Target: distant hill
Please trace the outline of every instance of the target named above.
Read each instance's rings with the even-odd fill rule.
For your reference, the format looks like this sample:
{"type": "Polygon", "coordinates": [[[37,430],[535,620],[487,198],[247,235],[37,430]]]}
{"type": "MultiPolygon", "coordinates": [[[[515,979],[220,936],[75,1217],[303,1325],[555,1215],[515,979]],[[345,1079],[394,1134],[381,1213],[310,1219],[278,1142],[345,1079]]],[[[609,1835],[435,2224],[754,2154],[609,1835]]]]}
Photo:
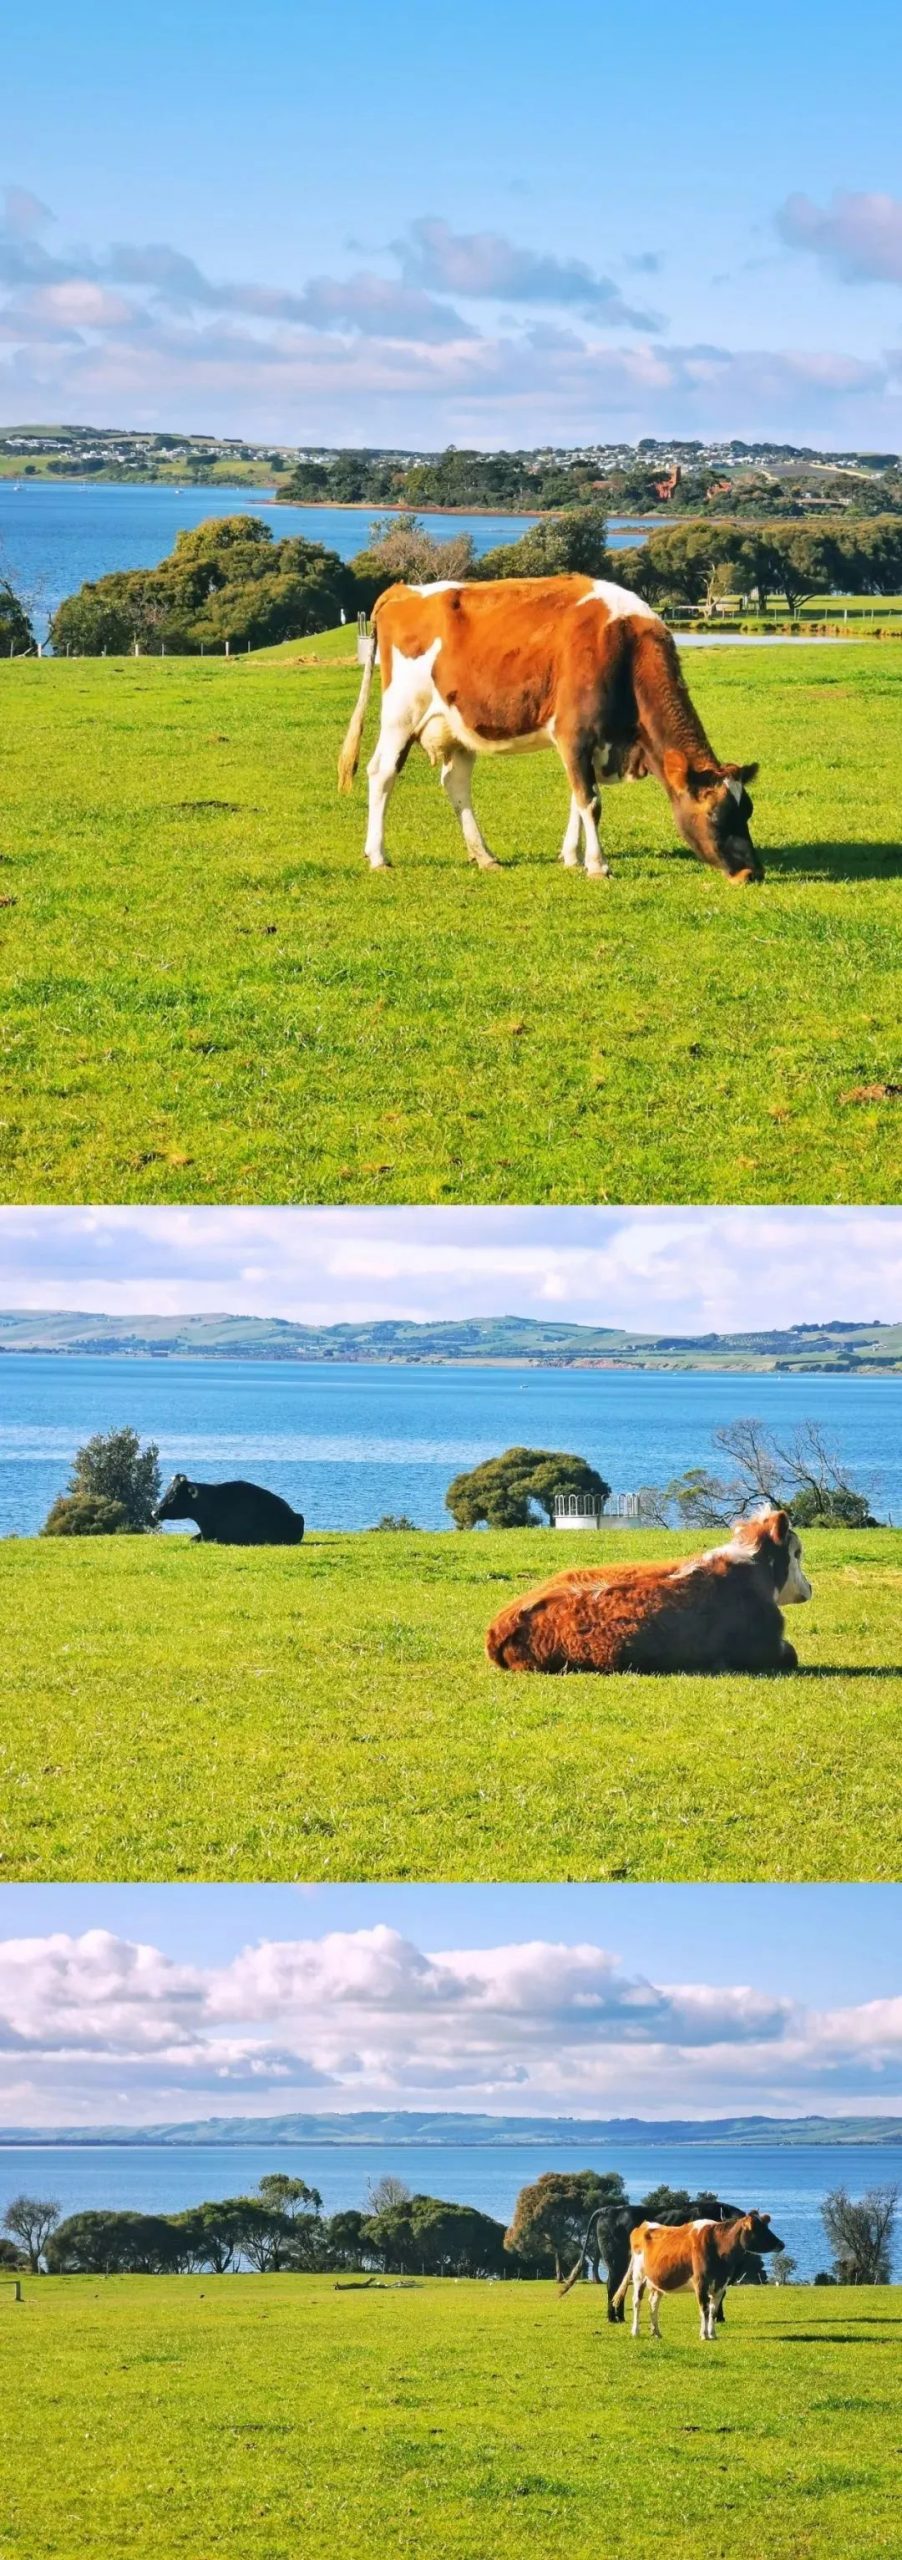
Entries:
{"type": "Polygon", "coordinates": [[[381,1320],[368,1323],[309,1326],[283,1319],[226,1314],[122,1317],[73,1312],[13,1310],[0,1312],[0,1353],[338,1362],[455,1364],[492,1363],[557,1367],[606,1366],[646,1369],[902,1374],[902,1324],[856,1323],[833,1318],[821,1324],[732,1334],[662,1335],[512,1316],[436,1323],[381,1320]]]}
{"type": "Polygon", "coordinates": [[[751,2115],[702,2120],[589,2119],[549,2116],[523,2118],[462,2113],[371,2111],[345,2115],[288,2114],[274,2117],[217,2117],[181,2124],[166,2123],[133,2128],[0,2129],[0,2145],[175,2147],[307,2144],[480,2147],[488,2144],[514,2147],[546,2142],[580,2148],[610,2141],[647,2145],[733,2143],[749,2147],[863,2145],[888,2148],[902,2143],[902,2119],[867,2116],[821,2117],[785,2120],[751,2115]]]}

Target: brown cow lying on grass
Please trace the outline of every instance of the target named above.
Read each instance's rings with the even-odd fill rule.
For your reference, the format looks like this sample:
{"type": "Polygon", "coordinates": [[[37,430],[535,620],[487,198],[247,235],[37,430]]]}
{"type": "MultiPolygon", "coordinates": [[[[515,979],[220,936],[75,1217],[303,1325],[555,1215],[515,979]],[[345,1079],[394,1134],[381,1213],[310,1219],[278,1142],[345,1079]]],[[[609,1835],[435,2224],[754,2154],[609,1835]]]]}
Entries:
{"type": "Polygon", "coordinates": [[[607,874],[598,834],[599,790],[606,782],[655,775],[668,796],[677,828],[691,850],[739,884],[764,876],[749,833],[752,804],[746,787],[758,768],[718,760],[688,693],[674,639],[645,599],[611,581],[570,574],[548,578],[390,586],[377,600],[360,693],[339,758],[339,789],[349,792],[354,781],[377,649],[383,683],[379,739],[368,768],[370,809],[364,855],[373,869],[385,867],[384,819],[389,795],[415,741],[439,770],[471,858],[482,869],[496,867],[472,808],[471,785],[475,757],[551,747],[558,753],[570,788],[570,811],[560,858],[566,867],[578,867],[582,842],[587,876],[607,874]]]}
{"type": "Polygon", "coordinates": [[[504,1606],[487,1632],[486,1649],[490,1660],[507,1670],[549,1672],[667,1672],[792,1671],[798,1666],[794,1648],[784,1639],[781,1607],[809,1600],[812,1590],[801,1566],[801,1543],[784,1510],[736,1522],[727,1544],[687,1560],[573,1568],[504,1606]]]}
{"type": "MultiPolygon", "coordinates": [[[[614,2301],[620,2303],[632,2282],[633,2292],[632,2336],[638,2337],[643,2293],[648,2292],[652,2337],[661,2338],[657,2309],[662,2295],[689,2290],[695,2293],[700,2315],[701,2342],[715,2342],[717,2315],[728,2284],[741,2276],[748,2256],[783,2250],[783,2243],[771,2229],[769,2216],[755,2211],[725,2222],[701,2219],[675,2227],[647,2220],[630,2233],[631,2261],[614,2301]]],[[[564,2289],[575,2281],[578,2267],[564,2289]]]]}

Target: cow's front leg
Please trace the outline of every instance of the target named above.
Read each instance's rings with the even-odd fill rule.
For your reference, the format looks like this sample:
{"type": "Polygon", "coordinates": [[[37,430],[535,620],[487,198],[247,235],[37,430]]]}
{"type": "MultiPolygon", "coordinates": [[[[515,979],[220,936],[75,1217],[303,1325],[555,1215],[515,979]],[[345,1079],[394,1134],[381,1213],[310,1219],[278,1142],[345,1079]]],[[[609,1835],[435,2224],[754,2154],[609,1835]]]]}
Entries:
{"type": "Polygon", "coordinates": [[[609,867],[603,857],[598,829],[600,801],[596,786],[592,749],[586,740],[580,739],[572,740],[556,735],[555,743],[565,767],[571,787],[572,803],[576,807],[585,842],[585,870],[588,877],[609,876],[609,867]]]}
{"type": "Polygon", "coordinates": [[[374,752],[367,769],[369,790],[367,831],[364,852],[371,869],[388,867],[384,840],[385,814],[391,790],[413,742],[411,734],[406,727],[384,722],[374,752]]]}
{"type": "Polygon", "coordinates": [[[579,862],[582,820],[579,804],[574,792],[571,792],[570,810],[560,856],[560,860],[565,867],[579,867],[579,862]]]}
{"type": "Polygon", "coordinates": [[[481,833],[472,803],[471,788],[475,756],[463,747],[455,747],[446,755],[441,768],[442,786],[459,819],[470,859],[483,869],[499,868],[481,833]]]}

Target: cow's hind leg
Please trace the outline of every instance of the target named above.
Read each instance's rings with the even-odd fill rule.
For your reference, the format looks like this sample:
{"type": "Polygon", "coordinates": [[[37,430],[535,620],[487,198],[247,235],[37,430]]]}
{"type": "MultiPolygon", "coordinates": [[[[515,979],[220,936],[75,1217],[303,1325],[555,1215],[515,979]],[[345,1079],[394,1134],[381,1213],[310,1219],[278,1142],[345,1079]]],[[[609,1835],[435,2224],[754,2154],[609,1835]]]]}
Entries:
{"type": "Polygon", "coordinates": [[[660,2340],[661,2334],[658,2315],[661,2298],[661,2291],[650,2285],[649,2290],[649,2303],[651,2335],[655,2338],[660,2340]]]}
{"type": "Polygon", "coordinates": [[[646,2290],[645,2276],[639,2271],[635,2271],[633,2278],[633,2311],[631,2329],[631,2334],[635,2339],[640,2335],[640,2313],[643,2296],[646,2290]]]}
{"type": "Polygon", "coordinates": [[[462,747],[454,747],[443,761],[441,771],[442,786],[459,819],[470,859],[483,869],[499,868],[484,840],[472,805],[471,788],[475,756],[462,747]]]}
{"type": "Polygon", "coordinates": [[[581,824],[585,845],[585,870],[589,877],[607,876],[610,869],[603,856],[598,830],[600,800],[596,785],[592,747],[586,740],[579,738],[571,740],[556,734],[555,742],[569,779],[572,798],[570,820],[561,859],[568,860],[566,848],[570,839],[574,808],[581,824]]]}
{"type": "Polygon", "coordinates": [[[368,822],[364,853],[371,868],[388,867],[384,841],[385,813],[391,790],[414,742],[412,733],[406,726],[384,721],[372,759],[367,767],[369,790],[368,822]]]}

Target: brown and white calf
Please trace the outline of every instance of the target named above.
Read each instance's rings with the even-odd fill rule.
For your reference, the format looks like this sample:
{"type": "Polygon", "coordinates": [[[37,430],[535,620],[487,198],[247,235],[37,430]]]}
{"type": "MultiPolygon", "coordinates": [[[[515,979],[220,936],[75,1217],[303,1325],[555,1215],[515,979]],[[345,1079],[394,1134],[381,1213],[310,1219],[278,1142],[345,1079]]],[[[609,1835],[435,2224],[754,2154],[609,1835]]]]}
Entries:
{"type": "Polygon", "coordinates": [[[485,1647],[490,1660],[504,1670],[558,1674],[566,1672],[789,1672],[797,1667],[796,1653],[784,1637],[782,1608],[811,1599],[811,1586],[802,1568],[801,1542],[785,1511],[775,1511],[736,1522],[726,1543],[693,1558],[674,1561],[573,1567],[506,1604],[488,1628],[485,1647]]]}
{"type": "Polygon", "coordinates": [[[378,598],[360,692],[339,760],[339,789],[352,789],[377,650],[383,689],[379,739],[369,765],[369,814],[365,853],[372,868],[385,867],[384,816],[392,786],[416,741],[440,770],[442,784],[460,822],[469,855],[481,868],[495,868],[470,799],[475,757],[552,747],[561,758],[570,788],[570,810],[560,858],[566,867],[578,867],[582,840],[587,875],[606,875],[598,830],[600,785],[653,774],[666,790],[680,835],[699,857],[742,884],[763,877],[748,829],[752,806],[746,787],[758,767],[723,763],[716,757],[690,699],[673,638],[658,615],[640,597],[610,581],[574,574],[548,578],[392,586],[378,598]]]}
{"type": "Polygon", "coordinates": [[[690,2290],[695,2294],[699,2309],[701,2341],[715,2341],[717,2314],[728,2285],[742,2276],[747,2258],[781,2250],[784,2244],[772,2230],[769,2216],[755,2211],[723,2223],[702,2218],[677,2227],[651,2221],[640,2223],[630,2234],[631,2261],[615,2299],[617,2305],[623,2300],[631,2283],[633,2291],[632,2336],[639,2336],[642,2297],[648,2292],[651,2334],[660,2339],[658,2308],[662,2295],[690,2290]]]}

